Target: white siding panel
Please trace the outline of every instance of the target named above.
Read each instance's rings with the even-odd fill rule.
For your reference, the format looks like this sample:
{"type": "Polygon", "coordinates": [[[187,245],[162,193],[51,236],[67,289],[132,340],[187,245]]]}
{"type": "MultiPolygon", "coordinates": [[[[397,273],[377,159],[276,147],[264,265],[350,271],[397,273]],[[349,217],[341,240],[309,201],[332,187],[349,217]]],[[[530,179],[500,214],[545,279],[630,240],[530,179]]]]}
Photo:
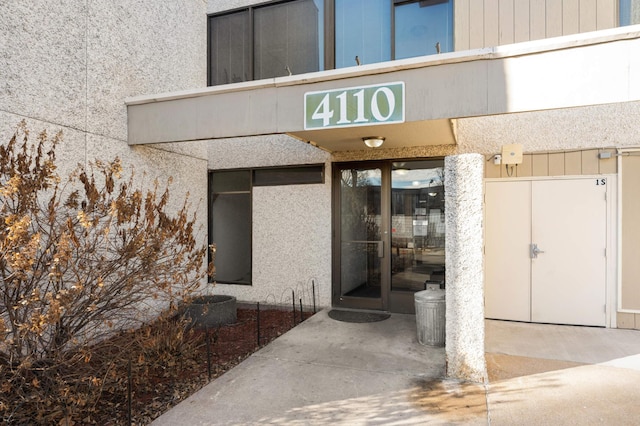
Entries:
{"type": "Polygon", "coordinates": [[[499,45],[499,28],[500,24],[499,17],[500,16],[499,9],[499,0],[485,0],[484,11],[484,46],[486,47],[499,45]]]}
{"type": "Polygon", "coordinates": [[[562,35],[576,34],[580,31],[579,27],[580,7],[580,0],[563,0],[562,5],[562,35]]]}
{"type": "Polygon", "coordinates": [[[530,0],[514,0],[514,42],[522,42],[530,40],[530,0]]]}
{"type": "Polygon", "coordinates": [[[618,26],[618,0],[597,0],[597,29],[599,30],[613,28],[618,26]]]}
{"type": "Polygon", "coordinates": [[[514,9],[514,0],[499,0],[499,45],[511,44],[515,42],[515,37],[514,32],[515,28],[514,9]]]}
{"type": "Polygon", "coordinates": [[[469,2],[469,48],[471,49],[480,48],[485,46],[484,29],[484,1],[474,0],[469,2]]]}
{"type": "Polygon", "coordinates": [[[546,26],[546,32],[545,36],[548,38],[551,37],[555,37],[563,35],[563,3],[558,0],[546,0],[546,12],[545,16],[546,26]]]}
{"type": "Polygon", "coordinates": [[[468,50],[470,46],[470,0],[458,0],[454,2],[454,47],[455,51],[461,51],[468,50]]]}
{"type": "Polygon", "coordinates": [[[546,37],[546,0],[530,0],[530,40],[535,40],[542,39],[546,37]]]}
{"type": "Polygon", "coordinates": [[[579,32],[586,32],[593,31],[597,30],[597,0],[580,0],[579,13],[580,13],[579,24],[579,32]]]}

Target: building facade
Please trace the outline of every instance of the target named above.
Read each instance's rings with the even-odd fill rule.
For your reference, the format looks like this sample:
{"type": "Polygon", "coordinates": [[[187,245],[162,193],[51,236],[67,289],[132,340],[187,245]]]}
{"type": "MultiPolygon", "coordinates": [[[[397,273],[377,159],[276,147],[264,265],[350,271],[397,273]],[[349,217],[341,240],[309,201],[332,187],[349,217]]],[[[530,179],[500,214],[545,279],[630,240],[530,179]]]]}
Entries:
{"type": "Polygon", "coordinates": [[[640,306],[635,275],[634,168],[638,113],[637,40],[638,2],[630,1],[350,1],[303,0],[288,2],[215,2],[208,5],[208,89],[129,100],[129,144],[150,144],[206,140],[210,175],[210,239],[219,247],[217,290],[244,299],[288,304],[297,293],[307,306],[314,294],[319,305],[412,312],[414,291],[448,282],[444,157],[476,152],[484,156],[483,301],[486,317],[511,320],[635,328],[640,306]],[[382,147],[365,147],[363,137],[383,136],[382,147]],[[278,174],[280,181],[265,182],[260,175],[278,174]],[[225,182],[245,182],[241,189],[225,182]]]}
{"type": "Polygon", "coordinates": [[[0,107],[2,137],[7,141],[17,122],[25,118],[33,129],[64,130],[64,167],[117,155],[153,176],[173,176],[176,191],[199,201],[203,237],[218,246],[215,292],[250,301],[412,312],[414,292],[432,286],[446,288],[449,307],[447,321],[475,335],[485,318],[640,329],[639,212],[636,191],[640,184],[640,2],[635,0],[299,0],[266,2],[249,0],[165,2],[160,5],[86,1],[54,4],[33,0],[0,4],[2,56],[0,107]]]}

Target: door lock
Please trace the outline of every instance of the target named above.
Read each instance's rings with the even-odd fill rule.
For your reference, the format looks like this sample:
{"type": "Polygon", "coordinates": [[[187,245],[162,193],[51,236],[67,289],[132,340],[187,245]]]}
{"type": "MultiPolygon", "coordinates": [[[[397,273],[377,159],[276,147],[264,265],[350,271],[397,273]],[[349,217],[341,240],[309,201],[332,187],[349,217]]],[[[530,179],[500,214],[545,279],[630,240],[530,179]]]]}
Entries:
{"type": "Polygon", "coordinates": [[[537,244],[533,243],[531,243],[530,246],[530,258],[534,259],[538,257],[538,254],[544,253],[544,251],[538,248],[537,244]]]}

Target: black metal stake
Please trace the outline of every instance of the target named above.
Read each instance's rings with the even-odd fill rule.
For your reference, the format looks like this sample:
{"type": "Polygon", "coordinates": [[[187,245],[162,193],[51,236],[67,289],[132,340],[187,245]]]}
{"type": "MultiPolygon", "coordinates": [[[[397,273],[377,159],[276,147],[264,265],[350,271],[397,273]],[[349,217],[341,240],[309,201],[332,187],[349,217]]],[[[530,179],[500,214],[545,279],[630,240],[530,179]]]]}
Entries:
{"type": "Polygon", "coordinates": [[[133,425],[132,424],[132,368],[131,361],[129,358],[127,372],[128,372],[127,395],[127,402],[128,418],[128,422],[129,426],[133,425]]]}
{"type": "Polygon", "coordinates": [[[292,305],[293,323],[294,327],[296,324],[296,313],[295,298],[295,294],[293,289],[292,292],[292,305]]]}
{"type": "Polygon", "coordinates": [[[304,320],[303,311],[302,302],[302,298],[299,299],[300,313],[300,322],[303,322],[304,320]]]}
{"type": "Polygon", "coordinates": [[[210,382],[212,377],[211,358],[210,339],[208,326],[207,328],[205,325],[206,340],[207,354],[207,363],[208,379],[210,382]]]}
{"type": "Polygon", "coordinates": [[[257,302],[257,346],[259,347],[261,342],[260,329],[260,304],[261,303],[257,302]]]}
{"type": "Polygon", "coordinates": [[[313,303],[313,312],[315,315],[316,311],[316,307],[315,292],[315,283],[313,279],[312,281],[312,285],[313,303]]]}

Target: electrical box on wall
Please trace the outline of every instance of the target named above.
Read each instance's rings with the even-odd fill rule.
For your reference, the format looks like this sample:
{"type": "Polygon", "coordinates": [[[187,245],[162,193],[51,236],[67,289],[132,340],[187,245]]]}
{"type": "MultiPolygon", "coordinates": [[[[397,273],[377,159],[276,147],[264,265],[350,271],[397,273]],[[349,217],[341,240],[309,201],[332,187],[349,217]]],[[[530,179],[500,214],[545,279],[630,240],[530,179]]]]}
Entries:
{"type": "Polygon", "coordinates": [[[521,164],[523,161],[523,149],[521,144],[510,144],[508,145],[503,145],[502,148],[501,158],[502,164],[508,165],[513,164],[521,164]]]}

